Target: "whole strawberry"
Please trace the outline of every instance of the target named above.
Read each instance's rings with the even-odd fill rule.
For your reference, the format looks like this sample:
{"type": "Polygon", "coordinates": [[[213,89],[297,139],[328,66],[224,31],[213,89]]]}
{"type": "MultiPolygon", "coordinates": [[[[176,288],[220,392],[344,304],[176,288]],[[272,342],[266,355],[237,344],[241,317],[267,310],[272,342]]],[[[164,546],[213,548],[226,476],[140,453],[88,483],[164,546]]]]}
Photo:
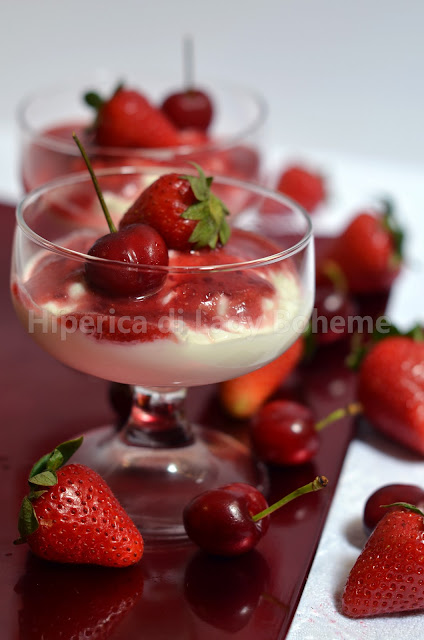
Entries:
{"type": "Polygon", "coordinates": [[[424,514],[413,506],[399,504],[399,510],[387,513],[379,522],[349,574],[342,598],[342,610],[345,615],[357,618],[399,612],[424,609],[424,514]]]}
{"type": "Polygon", "coordinates": [[[126,567],[134,564],[142,558],[144,545],[141,535],[130,518],[118,502],[105,482],[97,473],[85,466],[78,464],[65,464],[82,443],[82,438],[60,444],[53,452],[42,457],[33,467],[28,478],[30,493],[24,497],[20,510],[18,527],[21,538],[14,543],[28,543],[32,551],[38,556],[47,560],[64,563],[91,564],[114,567],[126,567]]]}
{"type": "Polygon", "coordinates": [[[88,104],[96,109],[97,115],[94,125],[95,140],[100,146],[155,148],[172,147],[180,144],[178,131],[162,111],[153,106],[145,97],[137,91],[119,86],[110,98],[105,100],[93,92],[86,94],[85,99],[88,104]]]}
{"type": "Polygon", "coordinates": [[[402,260],[401,254],[403,235],[394,220],[392,208],[390,203],[384,202],[385,211],[381,213],[373,210],[369,210],[358,213],[339,237],[335,239],[332,248],[321,266],[323,272],[327,269],[328,265],[335,264],[341,271],[346,279],[349,291],[353,293],[370,293],[388,290],[399,273],[402,260]]]}
{"type": "Polygon", "coordinates": [[[199,176],[170,173],[161,176],[141,193],[138,198],[125,214],[120,223],[120,229],[135,223],[142,223],[147,224],[156,229],[165,241],[168,248],[183,251],[205,247],[215,248],[218,243],[225,244],[229,238],[230,230],[225,217],[230,214],[224,204],[211,191],[212,177],[206,177],[200,166],[194,163],[199,176]]]}
{"type": "MultiPolygon", "coordinates": [[[[358,399],[363,405],[364,414],[374,427],[390,438],[419,453],[424,456],[424,341],[415,339],[413,331],[411,335],[395,335],[385,338],[373,345],[362,361],[359,371],[358,399]]],[[[418,331],[418,339],[422,334],[418,331]]]]}
{"type": "Polygon", "coordinates": [[[321,204],[326,200],[327,195],[325,181],[322,175],[299,165],[293,165],[284,170],[279,177],[277,185],[277,190],[294,200],[306,209],[310,214],[321,204]]]}

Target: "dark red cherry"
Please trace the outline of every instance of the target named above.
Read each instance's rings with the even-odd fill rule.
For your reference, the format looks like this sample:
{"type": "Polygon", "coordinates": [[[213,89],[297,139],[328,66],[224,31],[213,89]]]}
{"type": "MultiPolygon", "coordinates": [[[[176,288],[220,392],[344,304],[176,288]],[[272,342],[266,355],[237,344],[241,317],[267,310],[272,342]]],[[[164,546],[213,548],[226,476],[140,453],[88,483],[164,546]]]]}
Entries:
{"type": "Polygon", "coordinates": [[[102,291],[113,296],[121,296],[142,297],[156,293],[162,286],[167,275],[164,270],[148,270],[152,266],[168,266],[168,251],[165,242],[160,234],[150,226],[143,224],[133,224],[99,238],[89,250],[87,255],[127,264],[107,264],[88,260],[85,265],[85,272],[88,283],[93,289],[102,291]],[[142,269],[139,265],[145,265],[147,269],[142,269]]]}
{"type": "Polygon", "coordinates": [[[202,549],[208,553],[225,556],[239,555],[253,548],[269,528],[269,517],[267,516],[255,522],[251,517],[269,507],[262,493],[252,486],[244,483],[234,483],[216,489],[207,491],[194,498],[185,508],[183,514],[184,527],[190,539],[202,549]]]}
{"type": "Polygon", "coordinates": [[[185,508],[183,514],[183,520],[186,532],[190,539],[206,552],[216,555],[225,556],[237,556],[251,550],[268,530],[270,514],[300,496],[314,491],[318,491],[327,486],[329,480],[324,476],[317,476],[313,481],[293,491],[270,506],[260,491],[250,485],[243,483],[235,483],[202,493],[193,499],[185,508]]]}
{"type": "Polygon", "coordinates": [[[335,342],[347,336],[351,331],[349,318],[355,316],[356,312],[355,304],[348,294],[331,283],[327,283],[317,287],[315,301],[315,308],[312,317],[313,328],[318,344],[327,344],[335,342]]]}
{"type": "Polygon", "coordinates": [[[392,511],[400,507],[385,508],[380,505],[389,505],[397,502],[401,502],[411,504],[423,510],[424,506],[424,490],[418,486],[405,484],[392,484],[383,486],[374,492],[368,499],[365,505],[363,517],[363,522],[366,533],[370,534],[382,517],[389,511],[392,511]]]}
{"type": "Polygon", "coordinates": [[[269,568],[264,558],[255,548],[250,552],[234,558],[221,558],[209,555],[201,551],[197,552],[190,560],[186,569],[184,583],[184,594],[192,610],[198,618],[218,629],[232,633],[239,631],[247,625],[259,603],[261,595],[265,592],[267,580],[269,576],[269,568]]]}
{"type": "Polygon", "coordinates": [[[194,128],[203,131],[207,130],[211,122],[213,115],[213,107],[211,99],[205,92],[198,89],[190,88],[183,91],[172,93],[166,97],[161,107],[162,111],[174,125],[180,129],[194,128]]]}
{"type": "Polygon", "coordinates": [[[296,402],[285,400],[275,400],[263,406],[257,413],[253,420],[251,434],[253,447],[258,457],[265,462],[280,465],[299,465],[311,460],[317,453],[319,446],[319,436],[315,428],[315,421],[314,416],[310,409],[296,402]]]}

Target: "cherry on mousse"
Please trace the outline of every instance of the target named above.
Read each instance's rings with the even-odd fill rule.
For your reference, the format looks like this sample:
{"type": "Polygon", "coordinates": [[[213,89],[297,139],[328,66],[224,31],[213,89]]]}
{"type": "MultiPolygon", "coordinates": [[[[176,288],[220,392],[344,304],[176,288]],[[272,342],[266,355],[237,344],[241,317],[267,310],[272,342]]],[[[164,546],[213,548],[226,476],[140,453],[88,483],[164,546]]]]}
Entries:
{"type": "Polygon", "coordinates": [[[270,506],[261,492],[253,486],[243,483],[235,483],[204,492],[194,498],[186,506],[183,512],[183,522],[188,537],[203,550],[213,555],[224,556],[237,556],[253,549],[269,528],[269,516],[276,510],[301,495],[322,489],[329,483],[325,476],[317,476],[313,481],[297,489],[280,500],[270,506]]]}
{"type": "Polygon", "coordinates": [[[189,37],[184,40],[184,65],[185,89],[180,91],[169,94],[164,100],[161,106],[161,110],[178,129],[187,129],[191,128],[206,132],[213,118],[213,105],[211,100],[207,93],[195,87],[193,80],[193,75],[194,59],[192,41],[189,37]]]}
{"type": "Polygon", "coordinates": [[[353,416],[362,412],[362,406],[358,403],[353,403],[336,410],[323,419],[317,422],[312,412],[308,407],[297,402],[286,400],[275,400],[264,405],[257,413],[252,422],[251,436],[253,448],[258,458],[265,462],[276,465],[291,466],[303,464],[310,460],[317,454],[319,447],[319,432],[329,424],[348,415],[353,416]]]}
{"type": "Polygon", "coordinates": [[[86,164],[109,227],[110,233],[98,238],[88,251],[88,255],[100,259],[98,263],[94,261],[85,262],[85,273],[88,284],[92,288],[113,296],[120,296],[143,297],[153,295],[162,287],[166,277],[166,271],[149,267],[166,267],[169,262],[167,245],[161,235],[151,226],[141,223],[132,224],[117,230],[112,220],[88,157],[76,134],[72,134],[86,164]],[[116,265],[104,262],[105,260],[116,261],[116,265]],[[126,269],[119,263],[129,264],[126,269]]]}

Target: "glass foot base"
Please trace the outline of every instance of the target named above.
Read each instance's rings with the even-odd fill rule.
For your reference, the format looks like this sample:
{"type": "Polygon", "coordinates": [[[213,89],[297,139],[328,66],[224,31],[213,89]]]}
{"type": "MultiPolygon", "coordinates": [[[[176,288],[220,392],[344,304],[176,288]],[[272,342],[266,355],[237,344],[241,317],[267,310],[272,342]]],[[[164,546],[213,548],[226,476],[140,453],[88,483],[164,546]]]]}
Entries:
{"type": "Polygon", "coordinates": [[[140,530],[147,543],[175,541],[187,539],[182,520],[182,513],[185,506],[193,497],[204,491],[234,482],[244,482],[255,486],[262,491],[267,491],[267,476],[265,467],[252,458],[249,450],[237,440],[223,433],[201,427],[193,426],[193,442],[184,447],[170,448],[154,448],[128,445],[120,436],[115,427],[104,427],[84,434],[84,443],[75,456],[75,461],[91,467],[103,477],[140,530]]]}

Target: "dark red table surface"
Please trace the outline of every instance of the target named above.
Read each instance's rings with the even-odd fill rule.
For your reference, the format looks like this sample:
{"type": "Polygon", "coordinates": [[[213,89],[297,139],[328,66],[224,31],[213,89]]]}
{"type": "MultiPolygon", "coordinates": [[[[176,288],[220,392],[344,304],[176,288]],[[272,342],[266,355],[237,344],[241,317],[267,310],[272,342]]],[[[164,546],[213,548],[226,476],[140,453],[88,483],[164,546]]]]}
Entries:
{"type": "MultiPolygon", "coordinates": [[[[33,461],[61,441],[84,430],[115,420],[108,398],[108,383],[84,375],[65,367],[46,354],[27,336],[15,317],[9,294],[10,251],[14,225],[13,208],[0,205],[0,253],[1,353],[2,431],[0,453],[0,500],[2,519],[0,531],[1,574],[0,579],[0,630],[3,639],[70,639],[78,628],[97,627],[98,637],[115,639],[184,640],[227,638],[271,640],[286,636],[309,571],[336,485],[346,449],[353,433],[353,422],[348,418],[323,430],[320,452],[312,463],[296,469],[271,469],[271,502],[322,473],[330,479],[326,490],[300,498],[273,515],[270,529],[255,551],[237,560],[221,561],[202,555],[190,543],[179,548],[147,549],[138,567],[119,571],[82,567],[70,568],[47,564],[34,558],[25,545],[16,547],[12,543],[17,534],[16,523],[20,501],[26,490],[26,476],[33,461]]],[[[343,365],[343,354],[337,349],[328,348],[317,354],[312,363],[303,367],[277,395],[290,395],[309,403],[319,419],[354,397],[355,378],[343,365]]],[[[248,424],[232,423],[220,409],[214,386],[190,390],[187,406],[189,416],[204,424],[221,428],[246,441],[248,424]]]]}

